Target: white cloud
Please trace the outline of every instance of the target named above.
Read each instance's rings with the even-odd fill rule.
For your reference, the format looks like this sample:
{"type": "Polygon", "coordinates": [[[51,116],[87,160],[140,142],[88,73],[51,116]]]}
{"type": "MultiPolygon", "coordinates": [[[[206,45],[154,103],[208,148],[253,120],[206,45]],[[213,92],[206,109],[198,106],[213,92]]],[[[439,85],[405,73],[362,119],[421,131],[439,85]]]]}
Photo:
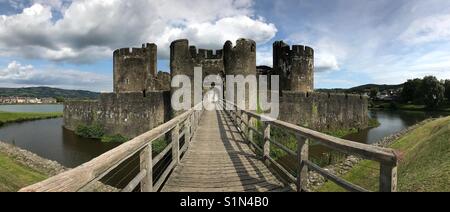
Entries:
{"type": "Polygon", "coordinates": [[[235,40],[241,37],[252,38],[260,44],[268,41],[274,37],[277,31],[276,27],[263,19],[255,16],[252,9],[253,1],[249,0],[218,0],[214,1],[202,0],[183,1],[179,0],[77,0],[68,5],[66,1],[57,0],[49,1],[43,1],[35,0],[36,4],[24,9],[22,13],[9,16],[0,16],[0,55],[7,56],[18,56],[58,61],[83,62],[90,62],[103,58],[109,58],[114,49],[124,47],[137,46],[145,42],[157,42],[159,49],[160,57],[168,59],[169,53],[169,46],[172,41],[179,38],[189,38],[192,44],[210,48],[220,48],[226,40],[235,40]],[[55,20],[53,10],[60,9],[62,18],[55,20]]]}
{"type": "Polygon", "coordinates": [[[331,71],[335,71],[340,69],[336,56],[333,56],[335,55],[324,53],[326,54],[320,54],[316,55],[315,60],[315,71],[318,72],[331,71]]]}
{"type": "Polygon", "coordinates": [[[339,64],[346,60],[348,55],[347,48],[343,46],[340,42],[335,41],[330,38],[313,39],[309,36],[305,36],[305,34],[299,33],[293,33],[285,40],[292,45],[295,44],[306,45],[311,47],[314,49],[315,59],[315,72],[324,72],[337,71],[341,69],[339,64]]]}
{"type": "Polygon", "coordinates": [[[11,61],[4,69],[0,69],[0,83],[4,85],[27,87],[30,86],[54,86],[64,88],[90,90],[98,90],[98,89],[107,91],[110,90],[111,85],[110,84],[112,79],[102,75],[92,73],[73,70],[58,70],[51,68],[40,70],[36,69],[31,65],[23,65],[15,61],[11,61]]]}
{"type": "Polygon", "coordinates": [[[450,15],[433,15],[427,17],[418,19],[412,22],[408,28],[400,37],[400,39],[407,43],[412,44],[418,44],[431,42],[438,41],[450,41],[450,15]]]}

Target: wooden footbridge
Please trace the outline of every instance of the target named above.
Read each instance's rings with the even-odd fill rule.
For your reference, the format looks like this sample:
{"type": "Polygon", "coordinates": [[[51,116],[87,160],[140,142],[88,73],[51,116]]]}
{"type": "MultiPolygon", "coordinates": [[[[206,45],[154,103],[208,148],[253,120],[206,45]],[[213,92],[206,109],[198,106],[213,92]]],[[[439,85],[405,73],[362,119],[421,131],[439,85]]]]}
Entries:
{"type": "Polygon", "coordinates": [[[336,138],[278,120],[262,122],[262,117],[254,112],[242,110],[233,104],[223,101],[216,105],[220,110],[230,105],[233,110],[226,110],[204,111],[202,103],[166,123],[78,167],[21,190],[25,192],[94,191],[93,185],[104,184],[104,178],[116,170],[132,157],[138,158],[138,173],[124,186],[114,190],[127,192],[136,191],[151,192],[155,191],[170,192],[268,192],[305,191],[309,171],[314,171],[350,191],[367,191],[367,190],[344,180],[328,172],[310,161],[308,155],[308,143],[313,141],[346,154],[357,155],[380,163],[379,190],[383,192],[391,192],[397,190],[397,158],[393,150],[353,142],[336,138]],[[297,142],[297,149],[291,149],[274,140],[271,136],[271,127],[279,128],[296,136],[297,142]],[[297,159],[296,167],[285,167],[270,157],[271,144],[297,159]],[[153,142],[160,139],[166,139],[168,144],[163,151],[156,153],[152,151],[153,142]],[[289,172],[294,168],[295,173],[289,172]]]}

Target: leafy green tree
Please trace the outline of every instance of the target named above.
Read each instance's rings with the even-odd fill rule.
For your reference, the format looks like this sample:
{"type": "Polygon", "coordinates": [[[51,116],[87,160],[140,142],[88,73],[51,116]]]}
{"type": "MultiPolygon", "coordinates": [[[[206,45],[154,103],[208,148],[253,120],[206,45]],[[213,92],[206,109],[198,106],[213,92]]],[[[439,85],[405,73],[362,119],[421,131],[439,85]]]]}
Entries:
{"type": "Polygon", "coordinates": [[[401,99],[405,102],[409,102],[420,103],[422,100],[422,90],[421,88],[422,84],[422,80],[420,79],[415,79],[413,80],[409,80],[404,84],[403,89],[401,95],[401,99]]]}
{"type": "Polygon", "coordinates": [[[58,103],[63,103],[65,101],[64,97],[61,96],[58,96],[54,98],[56,99],[58,103]]]}
{"type": "Polygon", "coordinates": [[[378,88],[371,88],[370,93],[370,97],[371,99],[375,99],[377,97],[379,90],[378,88]]]}
{"type": "Polygon", "coordinates": [[[449,102],[450,100],[450,80],[445,80],[444,86],[445,88],[445,96],[449,102]]]}
{"type": "Polygon", "coordinates": [[[424,95],[423,96],[425,104],[430,108],[435,108],[440,106],[444,101],[444,97],[445,91],[444,87],[441,83],[436,77],[432,76],[428,76],[423,79],[421,88],[424,95]]]}

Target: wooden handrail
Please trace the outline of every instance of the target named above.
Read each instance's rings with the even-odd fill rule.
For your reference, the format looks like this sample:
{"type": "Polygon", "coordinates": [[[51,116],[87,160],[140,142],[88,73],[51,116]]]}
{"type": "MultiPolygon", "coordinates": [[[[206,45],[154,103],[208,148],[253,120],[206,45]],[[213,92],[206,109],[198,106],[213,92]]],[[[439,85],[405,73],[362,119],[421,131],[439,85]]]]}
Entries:
{"type": "MultiPolygon", "coordinates": [[[[78,167],[45,180],[20,190],[22,192],[74,192],[79,191],[88,185],[102,178],[136,153],[141,152],[141,171],[137,177],[133,181],[137,181],[138,177],[141,180],[148,180],[153,181],[151,176],[153,167],[151,146],[152,142],[160,138],[169,132],[173,131],[182,123],[186,121],[195,129],[198,124],[198,120],[203,110],[203,103],[200,103],[188,111],[157,127],[117,147],[78,167]],[[146,171],[144,178],[142,171],[146,171]]],[[[170,166],[171,169],[177,165],[179,158],[179,153],[174,147],[179,148],[179,137],[168,145],[172,147],[173,154],[178,156],[173,158],[176,163],[170,166]]],[[[154,182],[146,182],[146,186],[141,186],[141,190],[146,191],[154,191],[153,186],[154,182]]],[[[127,187],[126,190],[132,190],[135,188],[127,187]]],[[[136,183],[132,182],[133,187],[137,187],[136,183]]],[[[157,156],[159,160],[163,156],[157,156]]],[[[164,173],[168,172],[167,169],[164,173]]],[[[168,150],[163,152],[168,152],[168,150]]],[[[179,132],[174,133],[178,134],[179,132]]]]}
{"type": "MultiPolygon", "coordinates": [[[[242,114],[246,114],[248,120],[242,122],[247,123],[253,123],[252,118],[264,122],[264,133],[257,132],[264,135],[264,147],[263,152],[266,160],[271,162],[286,175],[289,181],[294,181],[295,177],[290,174],[285,168],[270,157],[270,143],[274,144],[279,148],[292,156],[293,152],[286,147],[281,148],[282,144],[279,143],[270,138],[270,127],[271,125],[297,135],[298,148],[296,152],[298,167],[296,184],[299,190],[304,190],[308,173],[307,168],[309,167],[318,168],[308,160],[308,141],[315,141],[334,150],[350,155],[357,155],[365,159],[376,161],[380,163],[380,191],[385,192],[396,191],[397,175],[397,168],[398,160],[394,150],[355,142],[338,138],[322,133],[279,120],[274,120],[251,111],[241,109],[235,104],[225,100],[221,100],[225,109],[233,108],[230,115],[237,126],[241,126],[240,123],[243,119],[242,114]]],[[[338,184],[350,191],[365,191],[365,190],[343,180],[340,180],[338,184]]],[[[252,145],[255,145],[253,138],[253,131],[258,131],[249,124],[245,127],[252,133],[243,133],[245,138],[246,136],[252,145]]],[[[337,177],[329,173],[324,173],[323,169],[317,170],[321,175],[331,180],[336,180],[337,177]]]]}

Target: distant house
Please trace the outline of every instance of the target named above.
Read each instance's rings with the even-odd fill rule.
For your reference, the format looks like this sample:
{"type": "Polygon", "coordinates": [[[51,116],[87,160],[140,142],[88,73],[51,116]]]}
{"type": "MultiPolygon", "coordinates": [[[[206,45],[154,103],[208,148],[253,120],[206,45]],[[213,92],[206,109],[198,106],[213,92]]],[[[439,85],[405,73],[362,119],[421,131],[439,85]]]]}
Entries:
{"type": "Polygon", "coordinates": [[[54,98],[43,98],[25,97],[0,97],[0,104],[56,104],[57,102],[58,101],[54,98]]]}

